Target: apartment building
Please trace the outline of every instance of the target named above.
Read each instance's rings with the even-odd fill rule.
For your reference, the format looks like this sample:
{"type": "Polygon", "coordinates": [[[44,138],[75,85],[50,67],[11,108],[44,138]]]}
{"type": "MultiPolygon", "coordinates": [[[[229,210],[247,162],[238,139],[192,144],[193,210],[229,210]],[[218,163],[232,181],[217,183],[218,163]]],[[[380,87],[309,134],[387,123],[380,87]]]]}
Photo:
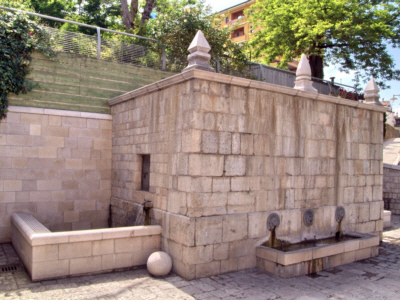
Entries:
{"type": "MultiPolygon", "coordinates": [[[[234,27],[231,34],[231,38],[234,42],[239,43],[243,43],[250,40],[253,33],[257,32],[257,28],[251,23],[248,20],[246,13],[251,12],[251,7],[257,0],[248,0],[241,3],[223,10],[216,13],[221,16],[220,28],[230,28],[234,27]]],[[[296,59],[288,64],[288,70],[295,72],[299,63],[296,59]]],[[[281,59],[278,56],[274,61],[269,64],[272,66],[277,66],[281,59]]],[[[251,49],[249,54],[252,61],[256,61],[251,55],[251,49]]]]}

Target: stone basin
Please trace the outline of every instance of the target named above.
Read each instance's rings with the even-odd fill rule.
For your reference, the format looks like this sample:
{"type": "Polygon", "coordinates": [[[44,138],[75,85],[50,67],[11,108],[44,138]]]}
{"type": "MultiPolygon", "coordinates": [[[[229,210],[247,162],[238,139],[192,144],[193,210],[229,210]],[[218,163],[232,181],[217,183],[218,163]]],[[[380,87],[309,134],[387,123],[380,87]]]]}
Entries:
{"type": "Polygon", "coordinates": [[[378,255],[379,245],[379,237],[374,235],[352,232],[346,234],[347,238],[334,243],[328,243],[315,241],[315,246],[300,247],[291,247],[301,249],[285,251],[279,250],[261,245],[256,247],[257,265],[259,268],[283,278],[289,278],[314,273],[341,265],[373,257],[378,255]]]}

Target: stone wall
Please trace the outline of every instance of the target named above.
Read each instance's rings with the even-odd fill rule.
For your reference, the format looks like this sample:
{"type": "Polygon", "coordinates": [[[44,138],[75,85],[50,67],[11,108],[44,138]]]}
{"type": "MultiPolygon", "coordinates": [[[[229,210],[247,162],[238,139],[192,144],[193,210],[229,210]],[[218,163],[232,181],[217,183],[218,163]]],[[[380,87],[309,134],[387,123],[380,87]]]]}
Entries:
{"type": "Polygon", "coordinates": [[[333,97],[308,93],[260,82],[194,70],[170,78],[110,100],[113,119],[113,171],[112,190],[113,222],[120,224],[132,219],[124,208],[137,207],[145,200],[153,200],[152,223],[163,225],[162,248],[172,256],[174,271],[188,280],[256,266],[255,247],[270,238],[265,221],[272,211],[280,216],[281,223],[277,231],[277,238],[292,242],[335,235],[339,227],[335,219],[335,211],[338,206],[344,206],[346,214],[341,230],[378,234],[382,232],[382,161],[383,109],[333,97]],[[150,192],[140,191],[142,155],[151,155],[150,172],[150,192]],[[315,213],[315,224],[307,228],[303,223],[303,212],[310,207],[315,213]]]}
{"type": "Polygon", "coordinates": [[[0,242],[10,242],[10,217],[13,212],[26,212],[31,214],[38,220],[52,231],[72,230],[107,227],[108,223],[111,188],[111,128],[112,124],[111,115],[22,107],[10,106],[7,118],[0,121],[0,242]]]}
{"type": "Polygon", "coordinates": [[[36,85],[32,91],[26,94],[21,94],[17,95],[11,94],[7,96],[11,105],[90,112],[110,114],[110,108],[107,102],[108,99],[157,81],[172,75],[172,73],[139,66],[89,58],[81,55],[66,53],[58,53],[54,59],[50,59],[46,57],[39,52],[33,52],[30,67],[30,72],[26,78],[36,85]]]}
{"type": "Polygon", "coordinates": [[[387,164],[384,164],[383,171],[383,197],[384,205],[386,210],[390,210],[394,214],[400,214],[400,166],[387,164]]]}

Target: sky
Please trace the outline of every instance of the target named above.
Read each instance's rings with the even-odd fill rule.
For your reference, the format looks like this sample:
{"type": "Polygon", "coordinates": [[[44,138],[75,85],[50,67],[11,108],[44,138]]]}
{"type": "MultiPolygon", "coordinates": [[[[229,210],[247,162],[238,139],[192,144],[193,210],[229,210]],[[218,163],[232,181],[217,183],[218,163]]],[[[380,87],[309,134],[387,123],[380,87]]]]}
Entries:
{"type": "MultiPolygon", "coordinates": [[[[324,68],[325,79],[329,80],[330,77],[335,77],[336,82],[352,86],[354,85],[353,79],[354,77],[354,73],[347,74],[338,70],[338,66],[332,65],[324,68]]],[[[391,81],[387,83],[391,88],[390,89],[382,90],[380,92],[381,100],[388,100],[392,98],[394,94],[399,95],[395,97],[399,100],[397,100],[392,103],[393,108],[398,114],[400,117],[400,81],[391,81]]],[[[211,6],[213,11],[217,12],[244,2],[244,0],[206,0],[205,3],[211,6]]],[[[388,47],[389,52],[395,60],[396,68],[400,69],[400,48],[393,49],[395,48],[388,47]]],[[[361,83],[361,86],[366,86],[366,83],[361,83]]]]}

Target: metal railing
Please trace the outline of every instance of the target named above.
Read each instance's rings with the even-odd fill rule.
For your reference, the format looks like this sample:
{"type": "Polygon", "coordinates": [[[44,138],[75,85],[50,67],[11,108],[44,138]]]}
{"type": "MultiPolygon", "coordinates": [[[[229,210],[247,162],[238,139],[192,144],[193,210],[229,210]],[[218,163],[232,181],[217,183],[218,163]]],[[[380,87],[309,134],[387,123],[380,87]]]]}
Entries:
{"type": "Polygon", "coordinates": [[[166,69],[166,60],[165,47],[161,45],[161,54],[142,45],[137,45],[109,39],[105,39],[101,37],[101,32],[108,32],[131,37],[148,42],[152,42],[155,49],[157,40],[132,34],[72,21],[49,16],[1,6],[0,8],[5,10],[22,13],[32,16],[39,17],[50,20],[77,25],[97,30],[96,36],[85,35],[85,34],[60,30],[49,27],[42,27],[48,32],[51,37],[53,45],[56,50],[71,53],[75,53],[99,59],[110,60],[155,68],[166,69]]]}
{"type": "MultiPolygon", "coordinates": [[[[296,74],[293,72],[257,63],[251,63],[249,67],[250,71],[257,80],[279,85],[293,88],[295,84],[296,74]]],[[[342,84],[336,83],[318,78],[312,77],[313,85],[318,91],[318,93],[329,95],[335,95],[339,93],[341,87],[350,88],[355,90],[354,87],[342,84]]]]}

